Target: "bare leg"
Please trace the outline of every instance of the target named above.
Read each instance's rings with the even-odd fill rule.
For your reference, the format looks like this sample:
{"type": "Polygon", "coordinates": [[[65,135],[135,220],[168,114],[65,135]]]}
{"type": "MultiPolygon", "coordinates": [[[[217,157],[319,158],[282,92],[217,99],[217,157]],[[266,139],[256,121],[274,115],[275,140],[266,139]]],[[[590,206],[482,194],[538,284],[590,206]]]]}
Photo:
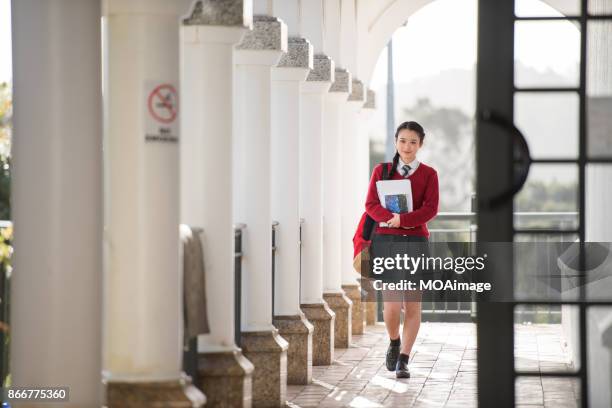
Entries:
{"type": "Polygon", "coordinates": [[[404,321],[402,335],[401,353],[409,356],[416,339],[420,326],[421,320],[421,301],[404,301],[403,305],[404,307],[404,321]]]}
{"type": "Polygon", "coordinates": [[[383,294],[384,306],[383,313],[383,317],[388,334],[390,339],[395,339],[399,338],[400,334],[400,317],[402,302],[398,300],[388,301],[384,299],[394,299],[394,295],[396,298],[398,294],[386,293],[386,290],[383,294]]]}

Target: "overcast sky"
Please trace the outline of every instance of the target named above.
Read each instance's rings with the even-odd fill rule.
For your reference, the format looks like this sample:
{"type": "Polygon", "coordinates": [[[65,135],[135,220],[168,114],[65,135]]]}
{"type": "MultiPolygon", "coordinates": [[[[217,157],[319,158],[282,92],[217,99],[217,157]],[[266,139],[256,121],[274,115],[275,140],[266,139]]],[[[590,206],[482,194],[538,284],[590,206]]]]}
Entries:
{"type": "MultiPolygon", "coordinates": [[[[425,6],[410,17],[406,26],[399,28],[393,36],[394,48],[394,74],[397,83],[406,83],[423,76],[433,76],[442,71],[452,69],[472,69],[476,60],[477,17],[476,0],[437,0],[425,6]]],[[[525,65],[540,71],[552,70],[563,75],[571,74],[577,69],[579,58],[579,44],[580,38],[578,30],[571,22],[537,22],[521,23],[516,32],[515,57],[525,65]]],[[[561,16],[558,12],[539,0],[517,0],[517,14],[531,16],[561,16]]],[[[386,82],[387,59],[385,50],[383,50],[372,77],[370,88],[377,89],[386,82]]]]}

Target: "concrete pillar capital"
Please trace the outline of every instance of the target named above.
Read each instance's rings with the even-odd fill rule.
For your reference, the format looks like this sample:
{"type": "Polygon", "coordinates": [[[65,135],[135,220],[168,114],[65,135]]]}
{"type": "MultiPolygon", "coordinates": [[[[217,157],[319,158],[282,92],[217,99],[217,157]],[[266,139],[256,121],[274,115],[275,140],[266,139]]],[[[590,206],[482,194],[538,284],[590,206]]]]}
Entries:
{"type": "Polygon", "coordinates": [[[350,72],[344,68],[336,67],[335,70],[335,79],[330,89],[330,93],[339,93],[350,94],[352,91],[352,76],[350,72]]]}
{"type": "Polygon", "coordinates": [[[324,54],[315,54],[313,61],[313,67],[309,74],[307,78],[307,82],[326,82],[333,83],[335,80],[335,63],[331,58],[324,54]]]}
{"type": "Polygon", "coordinates": [[[365,101],[365,94],[363,82],[359,79],[353,78],[352,81],[352,89],[348,99],[349,102],[358,102],[362,106],[365,101]]]}
{"type": "Polygon", "coordinates": [[[206,26],[217,26],[240,27],[251,28],[252,24],[252,0],[197,0],[194,5],[190,15],[183,20],[183,25],[206,26]]]}
{"type": "Polygon", "coordinates": [[[313,46],[307,39],[299,37],[289,37],[287,47],[288,50],[281,58],[278,65],[279,68],[304,68],[309,70],[313,69],[313,46]]]}
{"type": "Polygon", "coordinates": [[[272,68],[272,79],[276,81],[296,81],[301,82],[305,81],[307,76],[313,65],[313,48],[309,41],[300,37],[290,37],[288,40],[288,51],[282,55],[277,66],[272,68]]]}
{"type": "Polygon", "coordinates": [[[376,92],[370,89],[367,89],[366,98],[365,104],[364,104],[363,108],[366,109],[372,109],[372,110],[377,108],[376,103],[376,92]]]}
{"type": "Polygon", "coordinates": [[[255,51],[270,50],[274,51],[287,52],[287,26],[279,19],[275,17],[264,15],[257,15],[253,17],[253,29],[244,36],[241,42],[236,47],[237,50],[250,50],[255,51]]]}

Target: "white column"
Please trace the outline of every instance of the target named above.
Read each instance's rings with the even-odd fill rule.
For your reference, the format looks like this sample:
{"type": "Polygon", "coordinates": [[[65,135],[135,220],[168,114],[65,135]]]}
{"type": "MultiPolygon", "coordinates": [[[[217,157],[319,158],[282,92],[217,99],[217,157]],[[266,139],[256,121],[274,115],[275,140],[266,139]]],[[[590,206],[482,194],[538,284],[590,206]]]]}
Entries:
{"type": "Polygon", "coordinates": [[[197,372],[198,386],[206,395],[208,406],[246,406],[252,401],[252,373],[254,368],[235,343],[235,265],[232,203],[233,117],[233,96],[234,46],[239,43],[252,23],[249,0],[233,0],[222,3],[212,0],[200,0],[195,2],[191,14],[183,20],[181,31],[181,122],[182,136],[180,152],[181,180],[181,222],[189,225],[202,228],[201,240],[204,257],[204,271],[206,282],[206,302],[210,333],[198,335],[197,372]]]}
{"type": "MultiPolygon", "coordinates": [[[[369,183],[370,169],[369,121],[375,113],[376,105],[375,92],[367,88],[366,97],[366,101],[359,113],[361,120],[361,124],[358,137],[359,152],[358,163],[359,170],[356,175],[361,181],[359,183],[359,199],[364,204],[369,183]]],[[[365,303],[365,324],[372,325],[376,324],[376,307],[377,305],[373,288],[369,285],[361,281],[361,294],[362,299],[365,303]]]]}
{"type": "Polygon", "coordinates": [[[336,62],[336,67],[345,66],[346,61],[342,60],[343,55],[341,48],[341,13],[340,4],[341,0],[324,0],[323,5],[323,45],[323,52],[331,57],[336,62]]]}
{"type": "Polygon", "coordinates": [[[279,222],[276,232],[276,248],[275,299],[274,314],[278,316],[290,316],[300,314],[300,226],[299,199],[300,151],[299,147],[300,135],[300,88],[313,64],[312,46],[306,39],[291,37],[288,42],[288,51],[281,59],[277,67],[272,67],[272,93],[271,97],[272,107],[271,158],[271,205],[272,219],[279,222]]]}
{"type": "Polygon", "coordinates": [[[300,25],[301,24],[300,17],[300,4],[303,0],[267,0],[272,3],[271,6],[272,11],[271,14],[279,18],[287,25],[288,33],[289,37],[303,37],[300,25]]]}
{"type": "Polygon", "coordinates": [[[322,53],[324,50],[324,2],[327,0],[299,0],[299,5],[300,9],[299,13],[300,17],[300,34],[309,40],[313,45],[315,53],[322,53]]]}
{"type": "Polygon", "coordinates": [[[336,316],[323,297],[323,189],[322,185],[323,165],[323,149],[322,145],[325,135],[325,100],[329,89],[334,80],[335,65],[332,59],[323,53],[324,37],[324,0],[299,0],[299,29],[302,36],[310,40],[316,52],[313,68],[302,88],[303,103],[302,108],[300,148],[300,213],[304,221],[302,232],[302,281],[301,293],[302,310],[313,326],[312,343],[312,365],[330,365],[333,361],[335,337],[335,324],[336,316]]]}
{"type": "Polygon", "coordinates": [[[365,100],[362,81],[352,79],[352,91],[348,98],[347,102],[341,105],[341,150],[339,154],[343,178],[340,183],[341,199],[341,243],[340,247],[342,278],[342,285],[356,285],[358,276],[353,267],[353,236],[364,208],[365,197],[361,197],[359,190],[360,167],[362,163],[360,159],[360,132],[361,126],[359,114],[365,100]]]}
{"type": "Polygon", "coordinates": [[[357,53],[359,46],[357,42],[357,34],[356,7],[357,5],[355,0],[341,0],[340,17],[340,42],[341,62],[353,75],[357,75],[357,53]]]}
{"type": "Polygon", "coordinates": [[[366,89],[366,100],[362,108],[359,113],[361,120],[361,125],[359,131],[359,144],[360,148],[359,157],[360,162],[357,176],[359,185],[358,186],[359,196],[363,203],[362,209],[365,210],[365,201],[369,184],[370,172],[370,142],[369,137],[370,121],[376,110],[376,96],[374,91],[370,89],[366,89]]]}
{"type": "Polygon", "coordinates": [[[234,241],[232,204],[232,136],[233,48],[241,39],[246,31],[244,26],[251,23],[236,15],[236,21],[212,20],[214,16],[204,14],[197,8],[181,29],[181,121],[182,137],[180,150],[181,160],[181,223],[203,228],[202,244],[204,253],[206,281],[206,295],[210,334],[198,336],[198,348],[200,352],[235,350],[234,337],[234,241]]]}
{"type": "Polygon", "coordinates": [[[246,37],[235,52],[236,78],[235,118],[234,185],[235,221],[247,224],[243,234],[243,246],[242,273],[243,279],[242,296],[242,331],[264,331],[272,329],[271,242],[271,161],[270,144],[271,122],[271,67],[278,63],[283,52],[287,50],[286,26],[275,18],[264,16],[255,16],[255,25],[260,24],[264,32],[267,26],[278,28],[265,41],[263,33],[257,37],[246,37]]]}
{"type": "Polygon", "coordinates": [[[102,105],[101,101],[100,0],[71,1],[67,0],[46,1],[21,0],[12,2],[14,114],[13,118],[12,205],[15,229],[11,302],[11,370],[13,386],[70,386],[70,401],[62,404],[71,407],[99,407],[102,401],[101,361],[102,198],[102,105]]]}
{"type": "Polygon", "coordinates": [[[272,0],[253,0],[253,15],[273,15],[272,4],[272,0]]]}
{"type": "Polygon", "coordinates": [[[335,68],[335,79],[325,100],[324,135],[322,146],[323,168],[323,238],[323,277],[324,293],[337,293],[342,292],[341,255],[341,218],[343,210],[341,206],[342,184],[348,180],[341,175],[345,173],[341,166],[341,153],[342,149],[341,140],[342,105],[346,103],[348,96],[351,92],[351,80],[350,73],[340,68],[335,68]]]}
{"type": "Polygon", "coordinates": [[[177,381],[181,375],[182,338],[181,288],[179,270],[179,241],[178,237],[179,211],[178,89],[179,31],[177,2],[164,0],[146,1],[105,0],[104,5],[104,29],[105,165],[105,351],[104,366],[106,379],[111,382],[177,381]]]}
{"type": "Polygon", "coordinates": [[[329,57],[320,54],[315,56],[313,70],[308,77],[306,82],[302,84],[302,97],[300,125],[300,213],[304,221],[302,229],[302,249],[301,304],[316,304],[323,303],[323,228],[322,173],[323,157],[322,146],[324,134],[324,115],[325,97],[334,79],[334,63],[329,57]]]}
{"type": "Polygon", "coordinates": [[[242,322],[241,345],[244,354],[254,365],[252,386],[253,394],[252,402],[254,406],[280,406],[286,402],[288,344],[272,323],[272,253],[271,230],[272,226],[271,207],[271,87],[271,67],[276,65],[287,48],[287,29],[284,23],[275,17],[254,15],[254,30],[247,34],[237,47],[235,55],[235,83],[236,87],[235,108],[234,182],[235,221],[247,225],[243,232],[242,283],[242,322]]]}

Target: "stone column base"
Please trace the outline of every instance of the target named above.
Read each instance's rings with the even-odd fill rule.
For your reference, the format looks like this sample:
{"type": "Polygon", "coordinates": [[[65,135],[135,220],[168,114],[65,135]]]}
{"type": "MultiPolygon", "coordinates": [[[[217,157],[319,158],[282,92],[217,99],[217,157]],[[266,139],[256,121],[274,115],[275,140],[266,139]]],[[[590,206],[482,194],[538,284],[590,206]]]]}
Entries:
{"type": "Polygon", "coordinates": [[[376,291],[372,285],[372,280],[364,279],[360,279],[361,288],[362,292],[362,302],[365,306],[365,319],[366,325],[375,325],[377,321],[377,300],[376,291]]]}
{"type": "Polygon", "coordinates": [[[336,316],[334,328],[334,346],[337,348],[348,348],[351,342],[352,327],[351,329],[352,319],[351,312],[352,304],[351,300],[342,292],[336,293],[324,293],[323,297],[336,316]]]}
{"type": "Polygon", "coordinates": [[[197,358],[198,364],[199,385],[207,397],[207,405],[213,407],[233,408],[236,407],[251,407],[252,403],[252,375],[254,368],[252,363],[242,355],[242,351],[237,348],[233,350],[214,352],[199,353],[197,358]]]}
{"type": "Polygon", "coordinates": [[[377,321],[377,303],[373,302],[365,302],[366,307],[365,318],[366,325],[375,325],[377,321]]]}
{"type": "Polygon", "coordinates": [[[313,351],[312,364],[316,366],[325,365],[331,365],[334,355],[334,336],[335,314],[329,307],[326,302],[322,303],[306,304],[302,304],[301,308],[307,319],[314,327],[312,339],[312,349],[313,351]]]}
{"type": "Polygon", "coordinates": [[[300,314],[296,315],[275,316],[273,320],[273,325],[278,329],[279,333],[289,344],[287,352],[287,384],[309,384],[312,380],[312,337],[314,329],[313,325],[307,320],[304,314],[300,312],[300,314]]]}
{"type": "Polygon", "coordinates": [[[252,377],[252,401],[254,406],[259,407],[278,407],[285,406],[286,402],[287,376],[287,355],[288,343],[279,334],[277,329],[275,328],[269,331],[247,332],[242,332],[241,337],[241,344],[244,356],[254,365],[254,369],[252,377]]]}
{"type": "Polygon", "coordinates": [[[107,408],[141,408],[158,406],[159,407],[191,408],[204,406],[206,402],[206,398],[202,392],[192,385],[189,377],[185,376],[179,380],[171,381],[132,382],[114,381],[105,381],[107,408]]]}
{"type": "Polygon", "coordinates": [[[364,314],[363,309],[364,305],[361,298],[361,290],[360,286],[356,284],[354,285],[342,285],[343,290],[344,290],[347,297],[352,301],[351,314],[352,330],[352,334],[364,334],[364,314]]]}

